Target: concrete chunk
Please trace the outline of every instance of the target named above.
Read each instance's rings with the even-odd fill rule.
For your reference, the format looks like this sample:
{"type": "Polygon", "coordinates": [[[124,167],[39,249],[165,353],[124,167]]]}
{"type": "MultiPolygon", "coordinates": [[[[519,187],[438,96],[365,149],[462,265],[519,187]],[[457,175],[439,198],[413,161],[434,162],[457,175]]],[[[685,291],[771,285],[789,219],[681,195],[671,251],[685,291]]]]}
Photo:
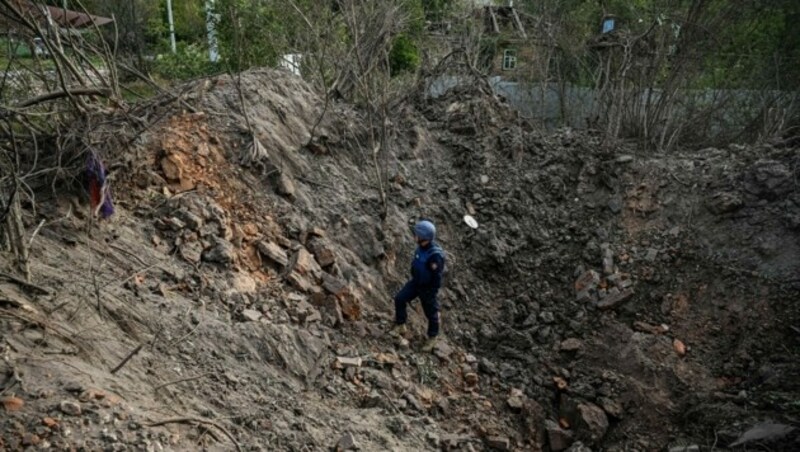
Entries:
{"type": "Polygon", "coordinates": [[[362,364],[362,359],[359,357],[340,357],[342,356],[336,358],[336,365],[346,368],[347,367],[360,367],[362,364]]]}

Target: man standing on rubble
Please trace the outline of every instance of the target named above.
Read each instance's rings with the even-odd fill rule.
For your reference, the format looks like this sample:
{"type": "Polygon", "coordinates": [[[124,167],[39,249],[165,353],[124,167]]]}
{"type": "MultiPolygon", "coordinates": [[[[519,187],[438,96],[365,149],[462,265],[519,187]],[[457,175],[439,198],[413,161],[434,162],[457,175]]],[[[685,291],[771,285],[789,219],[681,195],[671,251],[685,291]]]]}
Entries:
{"type": "Polygon", "coordinates": [[[427,220],[422,220],[415,225],[413,230],[417,247],[411,267],[411,278],[394,298],[395,308],[395,324],[391,332],[398,337],[406,332],[407,310],[408,304],[417,297],[421,300],[422,307],[428,320],[427,340],[422,350],[429,353],[434,349],[439,332],[440,320],[440,310],[437,295],[442,283],[442,279],[445,263],[445,254],[441,247],[435,242],[436,229],[433,223],[427,220]]]}

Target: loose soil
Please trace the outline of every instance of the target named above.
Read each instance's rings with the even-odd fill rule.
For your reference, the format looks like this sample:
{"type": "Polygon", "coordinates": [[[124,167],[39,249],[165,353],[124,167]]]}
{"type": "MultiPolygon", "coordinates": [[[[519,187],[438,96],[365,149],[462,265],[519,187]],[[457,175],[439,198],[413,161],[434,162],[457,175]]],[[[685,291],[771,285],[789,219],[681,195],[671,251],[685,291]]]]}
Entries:
{"type": "MultiPolygon", "coordinates": [[[[368,146],[365,113],[352,105],[334,104],[315,129],[324,104],[302,80],[280,71],[254,70],[241,75],[242,95],[253,131],[248,130],[235,80],[225,76],[186,85],[180,102],[163,102],[153,109],[148,130],[100,150],[110,168],[118,212],[108,221],[90,222],[84,193],[41,193],[28,219],[31,229],[46,219],[32,246],[32,286],[0,275],[0,410],[0,450],[74,449],[95,450],[610,450],[797,450],[800,444],[800,150],[764,144],[657,154],[627,142],[606,150],[592,133],[569,130],[541,133],[495,98],[470,90],[455,90],[436,100],[399,106],[388,125],[393,137],[374,161],[368,146]],[[421,353],[425,316],[413,311],[408,338],[391,338],[392,296],[405,280],[413,247],[409,226],[422,217],[433,219],[449,261],[442,296],[444,338],[433,354],[421,353]],[[267,157],[250,165],[247,158],[255,135],[267,157]],[[473,215],[480,225],[473,231],[461,218],[473,215]]],[[[0,262],[11,273],[11,258],[0,262]]]]}

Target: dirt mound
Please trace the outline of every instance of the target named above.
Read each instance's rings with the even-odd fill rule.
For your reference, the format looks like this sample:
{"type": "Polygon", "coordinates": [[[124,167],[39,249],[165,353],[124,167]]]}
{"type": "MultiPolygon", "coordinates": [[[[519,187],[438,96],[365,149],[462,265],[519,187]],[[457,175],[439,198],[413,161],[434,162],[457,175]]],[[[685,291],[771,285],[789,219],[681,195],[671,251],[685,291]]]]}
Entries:
{"type": "Polygon", "coordinates": [[[798,308],[794,302],[800,294],[800,191],[796,183],[800,166],[796,149],[730,147],[664,155],[641,152],[631,143],[609,152],[593,135],[566,130],[543,135],[496,100],[475,92],[455,92],[421,106],[403,105],[392,118],[394,151],[380,164],[387,177],[388,216],[383,220],[373,161],[358,150],[365,131],[359,110],[340,104],[318,124],[322,104],[301,80],[283,72],[260,70],[188,84],[179,100],[152,111],[157,120],[127,149],[107,149],[104,156],[121,170],[112,176],[119,209],[113,219],[89,229],[79,198],[45,206],[37,213],[48,220],[33,244],[35,286],[3,279],[0,290],[4,377],[0,382],[5,412],[0,448],[81,447],[88,449],[194,450],[201,448],[269,450],[338,449],[387,450],[694,450],[715,445],[746,447],[756,441],[790,451],[797,440],[798,308]],[[389,338],[392,293],[404,280],[412,244],[407,224],[422,215],[435,221],[450,264],[442,297],[445,338],[431,356],[420,353],[423,317],[412,314],[410,343],[389,338]],[[247,168],[254,137],[264,146],[266,157],[247,168]],[[479,220],[475,231],[461,220],[466,213],[479,220]]]}

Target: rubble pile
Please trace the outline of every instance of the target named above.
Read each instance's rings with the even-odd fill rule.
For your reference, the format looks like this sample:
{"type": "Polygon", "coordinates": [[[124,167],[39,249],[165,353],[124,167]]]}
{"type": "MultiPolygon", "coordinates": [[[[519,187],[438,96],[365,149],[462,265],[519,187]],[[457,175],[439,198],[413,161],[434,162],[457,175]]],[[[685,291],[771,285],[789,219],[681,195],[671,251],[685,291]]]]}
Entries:
{"type": "Polygon", "coordinates": [[[698,450],[716,439],[732,449],[765,440],[773,450],[791,450],[798,437],[791,424],[797,416],[798,329],[800,191],[798,150],[764,146],[696,150],[661,156],[625,143],[607,150],[593,133],[565,130],[545,134],[481,91],[462,89],[423,104],[402,106],[391,119],[394,143],[378,171],[385,174],[385,219],[374,160],[357,151],[366,129],[357,109],[338,103],[310,135],[322,107],[308,85],[287,73],[259,70],[242,74],[242,96],[253,130],[246,129],[239,93],[228,76],[197,82],[184,90],[190,113],[180,104],[164,106],[164,119],[136,140],[133,149],[107,153],[124,170],[114,175],[118,214],[86,233],[80,198],[41,208],[48,222],[34,242],[36,290],[0,278],[1,392],[0,449],[83,447],[90,450],[194,450],[201,448],[264,450],[526,450],[582,452],[594,450],[698,450]],[[433,220],[449,260],[441,300],[444,337],[430,354],[421,353],[425,317],[412,312],[408,335],[391,338],[392,295],[406,279],[413,245],[408,226],[422,216],[433,220]],[[261,159],[250,159],[254,136],[267,152],[261,159]],[[464,214],[475,218],[478,228],[464,223],[464,214]]]}

